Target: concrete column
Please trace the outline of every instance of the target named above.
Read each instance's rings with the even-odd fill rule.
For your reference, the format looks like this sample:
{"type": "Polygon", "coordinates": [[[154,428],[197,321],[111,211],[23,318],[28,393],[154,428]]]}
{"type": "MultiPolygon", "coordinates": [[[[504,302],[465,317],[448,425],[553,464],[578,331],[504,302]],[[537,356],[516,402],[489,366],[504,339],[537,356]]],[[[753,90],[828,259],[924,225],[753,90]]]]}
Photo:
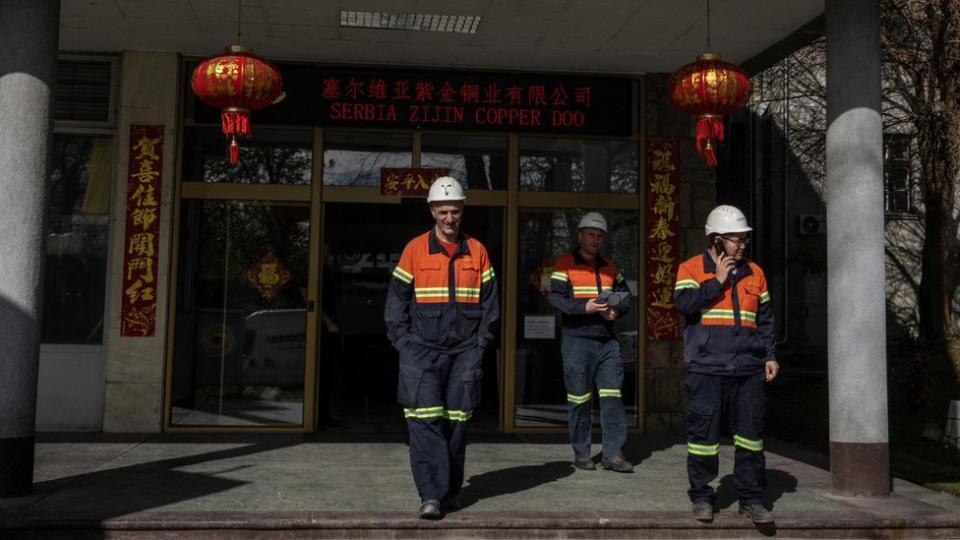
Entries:
{"type": "Polygon", "coordinates": [[[110,235],[110,258],[107,289],[108,323],[104,334],[105,366],[105,387],[103,421],[103,432],[132,432],[153,433],[161,431],[164,356],[167,327],[171,232],[174,186],[179,60],[177,54],[124,51],[120,58],[120,81],[116,128],[115,179],[112,200],[110,235]],[[159,218],[160,236],[156,274],[157,282],[157,323],[155,335],[151,337],[121,337],[120,308],[123,294],[122,285],[129,154],[129,137],[131,124],[162,124],[164,128],[161,205],[159,218]]]}
{"type": "Polygon", "coordinates": [[[0,153],[0,306],[0,386],[0,497],[28,495],[32,486],[37,380],[42,308],[45,190],[49,172],[52,108],[58,46],[59,0],[0,0],[0,153]]]}
{"type": "Polygon", "coordinates": [[[890,486],[887,413],[884,248],[884,206],[883,193],[879,10],[876,0],[826,0],[827,74],[827,126],[826,145],[828,284],[828,335],[831,474],[834,494],[844,496],[880,496],[888,494],[890,486]]]}

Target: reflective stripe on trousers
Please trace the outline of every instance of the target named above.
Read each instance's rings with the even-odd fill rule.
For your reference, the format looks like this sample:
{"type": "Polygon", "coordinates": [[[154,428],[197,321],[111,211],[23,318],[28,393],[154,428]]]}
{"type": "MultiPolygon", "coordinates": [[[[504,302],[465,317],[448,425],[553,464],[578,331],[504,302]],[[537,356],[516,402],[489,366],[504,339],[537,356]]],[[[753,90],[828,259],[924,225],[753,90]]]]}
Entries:
{"type": "Polygon", "coordinates": [[[690,373],[687,379],[688,401],[688,448],[687,464],[690,486],[688,494],[691,501],[714,501],[717,493],[709,483],[718,476],[721,419],[727,419],[735,448],[734,481],[741,504],[760,503],[766,482],[762,435],[766,404],[764,373],[739,377],[690,373]]]}
{"type": "Polygon", "coordinates": [[[601,418],[603,457],[611,458],[621,455],[627,432],[624,407],[622,401],[623,365],[619,343],[615,338],[601,339],[563,335],[561,349],[563,360],[564,381],[567,394],[569,430],[570,441],[577,458],[589,457],[592,435],[591,407],[593,388],[597,388],[601,418]]]}
{"type": "Polygon", "coordinates": [[[479,403],[480,395],[482,349],[476,348],[451,354],[421,346],[413,341],[407,341],[400,350],[400,376],[398,382],[398,401],[403,405],[409,433],[411,470],[421,500],[441,499],[448,494],[458,494],[463,482],[468,420],[479,403]]]}

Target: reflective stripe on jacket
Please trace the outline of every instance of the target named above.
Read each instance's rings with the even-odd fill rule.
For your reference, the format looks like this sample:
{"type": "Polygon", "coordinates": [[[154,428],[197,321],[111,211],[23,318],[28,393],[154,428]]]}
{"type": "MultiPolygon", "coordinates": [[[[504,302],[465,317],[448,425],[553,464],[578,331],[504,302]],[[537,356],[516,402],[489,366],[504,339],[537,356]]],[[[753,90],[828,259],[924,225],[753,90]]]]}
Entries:
{"type": "Polygon", "coordinates": [[[715,279],[716,265],[707,251],[689,259],[679,266],[674,295],[676,307],[685,318],[684,341],[684,358],[689,372],[728,375],[745,375],[761,370],[765,361],[775,356],[775,338],[773,313],[766,281],[762,270],[757,264],[745,259],[737,264],[724,285],[715,279]]]}
{"type": "Polygon", "coordinates": [[[495,275],[485,248],[480,242],[463,235],[452,257],[448,256],[432,229],[410,241],[406,246],[393,272],[387,294],[385,313],[388,338],[398,349],[405,338],[412,338],[427,346],[454,351],[476,346],[485,347],[494,340],[493,326],[499,317],[499,305],[495,275]]]}
{"type": "MultiPolygon", "coordinates": [[[[597,298],[601,291],[630,292],[625,280],[614,262],[598,255],[593,262],[583,259],[575,250],[559,256],[554,263],[554,269],[551,275],[549,300],[552,306],[561,312],[562,329],[565,335],[606,338],[615,336],[613,321],[608,321],[599,314],[585,314],[585,307],[588,300],[597,298]]],[[[617,307],[622,315],[628,312],[633,298],[629,297],[617,307]]]]}

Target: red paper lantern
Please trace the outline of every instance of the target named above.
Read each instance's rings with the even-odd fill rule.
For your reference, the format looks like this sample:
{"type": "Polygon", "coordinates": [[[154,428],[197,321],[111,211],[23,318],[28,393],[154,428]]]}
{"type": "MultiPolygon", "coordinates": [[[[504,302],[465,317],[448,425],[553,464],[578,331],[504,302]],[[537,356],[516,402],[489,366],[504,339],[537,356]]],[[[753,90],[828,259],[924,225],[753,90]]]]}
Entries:
{"type": "Polygon", "coordinates": [[[239,148],[236,141],[236,135],[250,137],[249,113],[280,101],[285,97],[282,88],[282,80],[278,69],[269,62],[255,55],[248,49],[234,45],[226,48],[225,54],[204,59],[194,70],[191,79],[191,87],[196,95],[207,105],[221,109],[221,125],[223,134],[231,141],[229,151],[231,165],[239,161],[239,148]]]}
{"type": "Polygon", "coordinates": [[[724,131],[722,115],[734,112],[743,106],[748,98],[751,90],[751,84],[745,73],[735,65],[721,60],[719,54],[703,53],[692,63],[683,66],[672,75],[669,84],[671,101],[677,108],[697,117],[696,128],[696,144],[698,152],[704,155],[709,165],[714,167],[717,163],[712,142],[724,140],[724,131]]]}

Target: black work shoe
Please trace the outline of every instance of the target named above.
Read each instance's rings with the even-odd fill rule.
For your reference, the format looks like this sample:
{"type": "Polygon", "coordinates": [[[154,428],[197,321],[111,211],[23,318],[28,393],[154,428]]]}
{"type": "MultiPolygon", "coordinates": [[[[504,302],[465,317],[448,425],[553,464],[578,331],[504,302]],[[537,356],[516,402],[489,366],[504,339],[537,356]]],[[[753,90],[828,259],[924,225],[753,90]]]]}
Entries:
{"type": "Polygon", "coordinates": [[[460,510],[462,506],[458,495],[454,494],[449,494],[442,498],[440,503],[441,509],[446,510],[460,510]]]}
{"type": "Polygon", "coordinates": [[[574,462],[574,466],[579,469],[584,470],[596,470],[596,465],[589,456],[584,458],[575,458],[574,462]]]}
{"type": "Polygon", "coordinates": [[[695,519],[701,522],[709,523],[713,521],[714,515],[714,511],[713,504],[709,501],[699,501],[692,504],[692,514],[695,519]]]}
{"type": "Polygon", "coordinates": [[[443,516],[440,505],[440,502],[434,499],[424,501],[419,510],[419,519],[439,519],[443,516]]]}
{"type": "Polygon", "coordinates": [[[739,514],[752,520],[756,524],[774,523],[774,518],[773,513],[768,510],[761,504],[748,504],[739,506],[739,514]]]}
{"type": "Polygon", "coordinates": [[[612,470],[616,472],[627,473],[633,471],[633,465],[621,456],[617,456],[613,458],[603,458],[601,461],[603,468],[608,470],[612,470]]]}

